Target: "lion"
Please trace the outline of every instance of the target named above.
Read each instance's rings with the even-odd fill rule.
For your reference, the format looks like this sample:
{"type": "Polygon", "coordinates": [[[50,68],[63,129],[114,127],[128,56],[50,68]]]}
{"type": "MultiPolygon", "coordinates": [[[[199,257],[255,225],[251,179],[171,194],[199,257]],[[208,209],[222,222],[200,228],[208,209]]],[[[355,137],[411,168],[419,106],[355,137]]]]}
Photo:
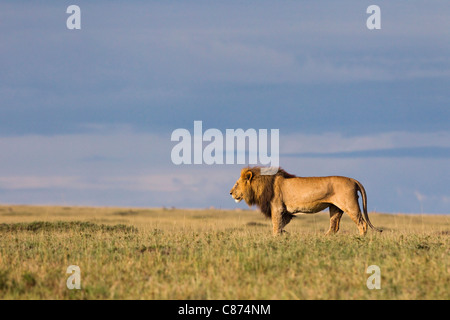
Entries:
{"type": "Polygon", "coordinates": [[[272,220],[274,235],[282,234],[284,228],[296,214],[313,214],[329,208],[330,218],[330,226],[327,235],[337,233],[343,212],[346,212],[358,227],[360,235],[365,235],[367,231],[367,225],[379,232],[383,230],[374,227],[369,219],[367,211],[367,198],[365,190],[360,182],[351,178],[340,176],[316,177],[298,177],[288,173],[279,167],[274,175],[261,175],[261,167],[249,167],[241,170],[241,175],[229,193],[237,203],[243,200],[250,206],[254,205],[258,206],[263,214],[272,220]],[[361,213],[358,198],[358,190],[361,194],[362,199],[364,218],[361,213]]]}

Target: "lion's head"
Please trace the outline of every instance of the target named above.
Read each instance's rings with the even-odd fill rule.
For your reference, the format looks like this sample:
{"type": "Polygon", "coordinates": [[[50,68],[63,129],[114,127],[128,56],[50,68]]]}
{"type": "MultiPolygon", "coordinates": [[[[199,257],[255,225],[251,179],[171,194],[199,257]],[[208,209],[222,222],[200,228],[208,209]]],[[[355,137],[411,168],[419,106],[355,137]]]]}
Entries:
{"type": "MultiPolygon", "coordinates": [[[[243,170],[242,168],[241,175],[233,187],[230,191],[230,195],[232,196],[236,203],[238,203],[244,199],[244,198],[247,199],[249,198],[250,184],[252,177],[253,179],[253,174],[250,170],[244,169],[243,170]]],[[[247,200],[245,201],[248,202],[247,200]]]]}
{"type": "Polygon", "coordinates": [[[271,214],[270,203],[273,197],[274,192],[273,185],[276,176],[282,176],[286,178],[296,177],[279,168],[278,171],[273,175],[261,175],[261,167],[254,167],[252,168],[245,168],[241,170],[241,175],[233,187],[230,191],[230,194],[237,203],[243,200],[250,206],[257,205],[265,216],[270,218],[271,214]]]}

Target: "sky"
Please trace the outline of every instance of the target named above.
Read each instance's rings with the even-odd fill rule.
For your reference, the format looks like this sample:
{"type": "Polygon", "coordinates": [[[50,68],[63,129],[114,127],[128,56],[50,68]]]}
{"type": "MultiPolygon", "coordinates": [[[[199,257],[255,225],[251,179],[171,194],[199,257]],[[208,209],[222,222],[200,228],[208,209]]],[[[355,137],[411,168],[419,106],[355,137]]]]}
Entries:
{"type": "Polygon", "coordinates": [[[450,89],[450,8],[447,1],[359,1],[137,1],[2,1],[0,7],[0,203],[144,207],[229,208],[246,208],[245,203],[235,204],[228,193],[239,175],[242,164],[174,165],[170,153],[177,143],[171,140],[171,132],[182,127],[193,133],[194,121],[202,121],[203,129],[214,128],[225,134],[226,129],[279,129],[280,164],[286,171],[301,176],[345,175],[360,180],[367,190],[369,211],[399,213],[450,213],[450,89]],[[369,30],[365,23],[370,16],[365,10],[372,4],[379,5],[381,13],[381,30],[369,30]],[[81,30],[69,30],[65,24],[71,14],[65,10],[74,3],[80,7],[81,30]]]}

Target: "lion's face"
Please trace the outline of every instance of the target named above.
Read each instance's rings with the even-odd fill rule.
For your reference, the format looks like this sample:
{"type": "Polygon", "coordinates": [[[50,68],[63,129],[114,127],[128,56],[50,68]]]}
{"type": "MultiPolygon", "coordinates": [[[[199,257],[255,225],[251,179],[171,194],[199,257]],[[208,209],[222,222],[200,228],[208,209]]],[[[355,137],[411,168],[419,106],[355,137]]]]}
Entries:
{"type": "Polygon", "coordinates": [[[230,191],[230,195],[232,196],[236,203],[238,203],[243,200],[244,193],[243,186],[244,183],[241,180],[241,178],[237,180],[237,181],[233,187],[230,191]]]}
{"type": "Polygon", "coordinates": [[[243,171],[240,178],[238,179],[233,187],[230,191],[230,195],[232,196],[236,203],[238,203],[241,201],[246,198],[246,194],[248,193],[248,189],[250,188],[250,184],[252,176],[252,172],[243,170],[243,171]]]}

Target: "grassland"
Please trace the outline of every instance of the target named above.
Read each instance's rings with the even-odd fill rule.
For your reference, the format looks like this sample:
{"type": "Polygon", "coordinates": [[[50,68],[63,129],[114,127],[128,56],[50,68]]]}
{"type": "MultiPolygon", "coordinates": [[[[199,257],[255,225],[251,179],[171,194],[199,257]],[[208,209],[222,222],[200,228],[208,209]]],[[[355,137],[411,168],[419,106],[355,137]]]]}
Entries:
{"type": "Polygon", "coordinates": [[[0,206],[0,299],[7,299],[428,299],[450,299],[449,254],[450,216],[411,215],[370,213],[372,222],[385,230],[382,234],[370,231],[366,237],[360,237],[354,223],[344,215],[339,233],[328,237],[323,235],[328,228],[328,213],[301,216],[293,220],[287,227],[288,234],[278,237],[272,237],[270,222],[256,211],[152,209],[15,206],[0,206]],[[371,265],[379,265],[381,273],[381,289],[368,290],[366,268],[371,265]],[[69,290],[65,284],[69,276],[66,272],[69,265],[80,266],[81,290],[69,290]]]}

